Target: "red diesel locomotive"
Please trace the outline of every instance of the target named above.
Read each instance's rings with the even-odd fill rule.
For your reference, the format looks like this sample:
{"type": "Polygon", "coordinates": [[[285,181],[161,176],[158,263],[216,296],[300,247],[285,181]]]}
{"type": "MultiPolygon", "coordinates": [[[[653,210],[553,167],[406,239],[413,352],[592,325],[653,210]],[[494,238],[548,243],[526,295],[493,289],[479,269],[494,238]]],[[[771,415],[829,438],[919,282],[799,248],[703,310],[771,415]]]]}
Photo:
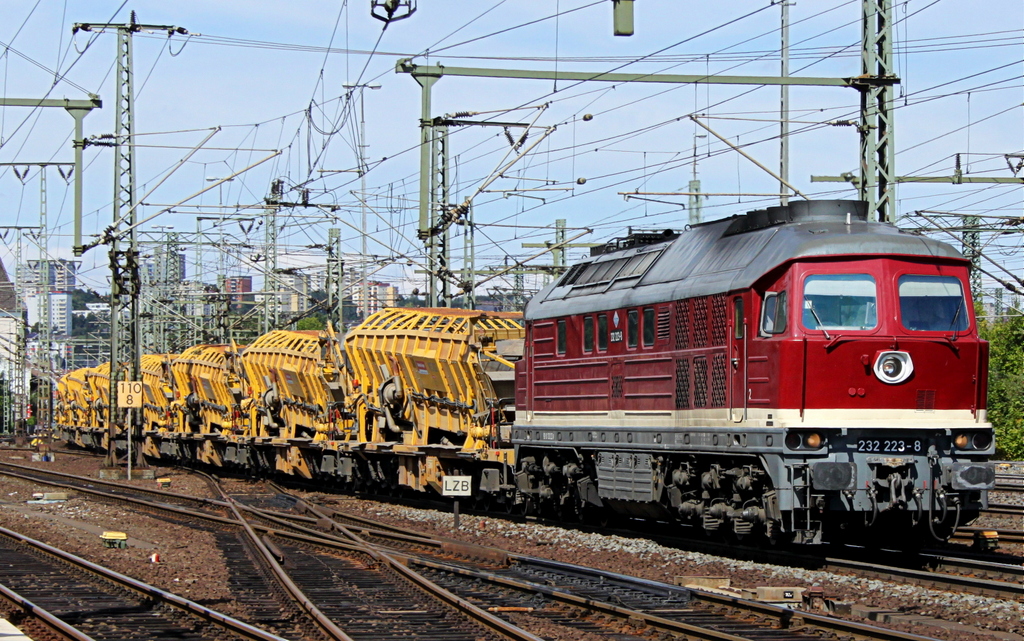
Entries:
{"type": "Polygon", "coordinates": [[[941,539],[978,514],[994,484],[992,427],[986,420],[987,343],[979,339],[969,287],[969,262],[952,246],[867,220],[865,203],[853,201],[806,201],[697,225],[681,233],[639,233],[602,246],[531,300],[525,311],[527,335],[524,358],[516,365],[517,414],[512,436],[517,450],[516,486],[523,497],[543,510],[574,513],[608,509],[628,516],[686,522],[709,531],[812,543],[858,537],[875,532],[921,540],[922,533],[941,539]]]}

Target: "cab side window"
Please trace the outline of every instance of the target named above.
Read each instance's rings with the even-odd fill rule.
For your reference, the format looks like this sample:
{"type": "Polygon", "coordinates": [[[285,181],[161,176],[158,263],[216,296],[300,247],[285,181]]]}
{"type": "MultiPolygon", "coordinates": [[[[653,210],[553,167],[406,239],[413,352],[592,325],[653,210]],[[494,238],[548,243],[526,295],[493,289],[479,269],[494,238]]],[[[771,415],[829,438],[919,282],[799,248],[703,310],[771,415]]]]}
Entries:
{"type": "Polygon", "coordinates": [[[742,339],[745,333],[743,303],[743,299],[737,296],[734,300],[734,339],[742,339]]]}
{"type": "Polygon", "coordinates": [[[766,336],[784,333],[787,327],[787,318],[786,291],[779,292],[767,292],[763,302],[760,327],[762,336],[766,336]]]}
{"type": "Polygon", "coordinates": [[[634,309],[627,312],[627,348],[633,348],[637,347],[639,330],[639,320],[638,311],[634,309]]]}
{"type": "Polygon", "coordinates": [[[557,323],[557,354],[562,355],[566,354],[567,330],[565,320],[559,320],[557,323]]]}
{"type": "Polygon", "coordinates": [[[643,343],[644,347],[650,347],[654,345],[655,339],[655,310],[652,308],[645,308],[643,311],[643,343]]]}

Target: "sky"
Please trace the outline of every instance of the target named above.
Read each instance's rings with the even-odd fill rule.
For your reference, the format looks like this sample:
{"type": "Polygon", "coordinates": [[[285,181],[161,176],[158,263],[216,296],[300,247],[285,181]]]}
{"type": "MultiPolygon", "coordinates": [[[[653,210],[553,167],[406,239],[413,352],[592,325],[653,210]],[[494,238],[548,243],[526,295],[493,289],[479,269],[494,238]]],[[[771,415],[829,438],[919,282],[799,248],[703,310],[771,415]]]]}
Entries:
{"type": "MultiPolygon", "coordinates": [[[[188,255],[187,277],[215,283],[218,274],[260,276],[267,264],[262,204],[275,180],[283,181],[285,200],[312,204],[278,213],[278,265],[314,271],[322,268],[328,227],[339,227],[349,265],[359,265],[364,200],[370,273],[407,291],[422,286],[423,250],[417,236],[421,88],[411,76],[394,72],[396,62],[482,68],[725,75],[778,75],[780,6],[768,0],[723,2],[636,1],[634,36],[612,35],[612,2],[588,0],[421,0],[410,18],[385,24],[372,18],[366,0],[235,1],[0,0],[0,90],[5,98],[86,98],[92,92],[104,102],[84,120],[86,136],[101,137],[114,131],[116,33],[72,30],[74,23],[126,23],[134,10],[139,23],[183,27],[189,35],[144,29],[133,37],[137,184],[141,238],[150,242],[174,231],[188,255]],[[365,192],[358,172],[361,122],[365,122],[365,192]],[[211,217],[239,217],[220,224],[211,217]]],[[[624,197],[623,192],[680,193],[696,173],[704,192],[749,195],[708,196],[702,203],[706,221],[777,204],[778,183],[767,172],[694,124],[692,115],[773,172],[779,165],[779,88],[444,77],[432,88],[432,117],[478,111],[470,120],[533,124],[525,145],[547,136],[473,199],[477,269],[513,264],[538,251],[521,245],[552,240],[558,218],[581,243],[603,242],[634,229],[681,228],[689,220],[686,196],[624,197]]],[[[1024,5],[1017,0],[987,0],[984,11],[966,0],[895,1],[897,175],[952,176],[958,156],[965,175],[1012,177],[1024,145],[1024,5]]],[[[41,208],[41,172],[45,171],[49,256],[71,259],[72,187],[55,165],[41,171],[37,164],[71,162],[72,118],[62,109],[0,108],[0,164],[0,202],[0,226],[37,226],[41,208]]],[[[790,88],[790,183],[811,198],[855,198],[849,184],[811,182],[811,176],[859,172],[857,129],[832,123],[857,119],[859,93],[846,87],[790,88]]],[[[790,5],[791,75],[848,78],[860,74],[860,1],[817,0],[790,5]]],[[[930,225],[917,211],[1021,217],[1022,186],[928,184],[899,186],[896,207],[901,226],[930,225]]],[[[448,139],[452,203],[462,202],[517,154],[501,126],[453,126],[448,139]]],[[[113,157],[110,147],[86,147],[84,226],[87,241],[112,223],[113,157]]],[[[1018,276],[1022,275],[1019,234],[985,234],[986,254],[1018,276]]],[[[101,244],[82,256],[82,285],[103,291],[110,287],[106,248],[101,244]]],[[[0,230],[0,259],[13,272],[16,232],[0,230]]],[[[464,266],[464,227],[457,226],[451,239],[454,268],[464,266]]],[[[40,250],[25,231],[22,240],[22,259],[36,258],[40,250]]],[[[499,277],[478,287],[478,296],[511,283],[499,277]]],[[[572,248],[570,263],[588,250],[572,248]]]]}

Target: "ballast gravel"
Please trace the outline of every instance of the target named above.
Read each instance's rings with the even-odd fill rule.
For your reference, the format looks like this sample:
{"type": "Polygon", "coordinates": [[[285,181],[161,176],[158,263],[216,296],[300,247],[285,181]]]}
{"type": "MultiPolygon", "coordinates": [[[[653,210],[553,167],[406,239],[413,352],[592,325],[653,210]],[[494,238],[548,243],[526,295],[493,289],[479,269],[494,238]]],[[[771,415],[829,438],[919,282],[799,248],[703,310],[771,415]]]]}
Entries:
{"type": "MultiPolygon", "coordinates": [[[[795,587],[821,586],[829,598],[956,622],[986,630],[1014,633],[1024,638],[1024,604],[1009,600],[941,591],[917,586],[821,571],[745,561],[666,547],[641,536],[633,537],[599,534],[529,522],[520,522],[462,514],[460,531],[453,530],[453,514],[436,510],[427,510],[365,500],[338,500],[335,508],[398,526],[417,530],[432,536],[446,537],[519,553],[590,566],[674,584],[679,577],[692,576],[730,577],[732,587],[753,588],[760,586],[795,587]]],[[[961,634],[929,626],[893,624],[894,628],[926,636],[949,639],[963,638],[961,634]]],[[[327,504],[335,501],[331,495],[316,495],[327,504]]]]}

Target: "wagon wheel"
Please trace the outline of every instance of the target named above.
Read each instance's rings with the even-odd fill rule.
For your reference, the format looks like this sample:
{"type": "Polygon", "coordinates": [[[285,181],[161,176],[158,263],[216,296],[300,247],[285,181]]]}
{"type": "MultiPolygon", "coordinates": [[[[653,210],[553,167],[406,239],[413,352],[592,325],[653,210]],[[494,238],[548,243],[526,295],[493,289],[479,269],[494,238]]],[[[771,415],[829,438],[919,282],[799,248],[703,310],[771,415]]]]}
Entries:
{"type": "Polygon", "coordinates": [[[516,511],[516,493],[514,492],[506,492],[503,496],[504,499],[502,503],[505,513],[512,516],[516,511]]]}
{"type": "Polygon", "coordinates": [[[474,503],[474,509],[486,512],[491,512],[493,505],[493,494],[486,492],[479,492],[475,498],[474,503]]]}

